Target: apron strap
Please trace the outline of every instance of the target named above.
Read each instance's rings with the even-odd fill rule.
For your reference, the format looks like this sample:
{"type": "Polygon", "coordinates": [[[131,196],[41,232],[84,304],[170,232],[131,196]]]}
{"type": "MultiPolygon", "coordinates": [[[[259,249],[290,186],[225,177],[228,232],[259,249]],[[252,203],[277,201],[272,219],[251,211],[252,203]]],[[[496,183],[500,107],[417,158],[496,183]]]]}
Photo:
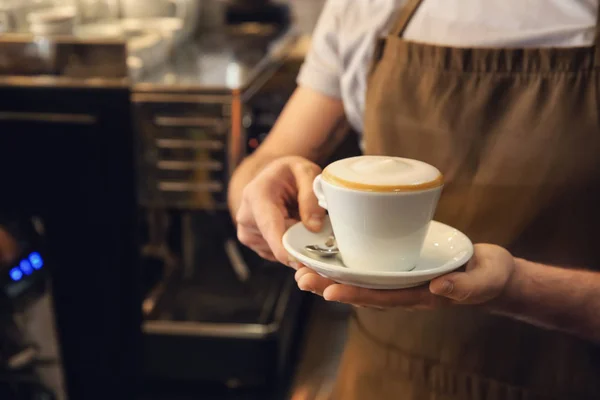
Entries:
{"type": "MultiPolygon", "coordinates": [[[[398,19],[391,32],[392,35],[398,37],[402,37],[405,30],[412,17],[419,7],[422,4],[423,0],[409,0],[405,6],[399,11],[398,19]]],[[[600,35],[600,30],[596,32],[600,35]]],[[[600,24],[597,25],[600,26],[600,24]]]]}

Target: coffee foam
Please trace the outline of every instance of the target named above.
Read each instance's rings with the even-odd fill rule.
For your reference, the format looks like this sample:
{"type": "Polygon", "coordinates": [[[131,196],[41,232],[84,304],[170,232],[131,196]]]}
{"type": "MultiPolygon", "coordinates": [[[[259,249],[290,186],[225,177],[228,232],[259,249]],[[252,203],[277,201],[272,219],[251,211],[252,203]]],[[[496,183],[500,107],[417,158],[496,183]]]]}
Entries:
{"type": "Polygon", "coordinates": [[[336,185],[355,189],[378,191],[399,191],[422,190],[442,185],[443,176],[438,169],[424,162],[405,158],[381,156],[360,156],[339,160],[326,167],[323,173],[324,180],[336,185]]]}

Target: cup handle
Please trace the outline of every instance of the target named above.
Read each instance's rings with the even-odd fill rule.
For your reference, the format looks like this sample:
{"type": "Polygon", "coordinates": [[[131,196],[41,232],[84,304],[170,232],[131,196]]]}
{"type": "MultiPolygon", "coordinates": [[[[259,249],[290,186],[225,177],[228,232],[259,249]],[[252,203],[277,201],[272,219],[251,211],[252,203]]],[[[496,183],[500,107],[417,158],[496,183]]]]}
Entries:
{"type": "Polygon", "coordinates": [[[313,191],[314,193],[317,198],[319,206],[327,210],[327,204],[323,190],[322,183],[322,175],[319,175],[314,179],[313,184],[313,191]]]}

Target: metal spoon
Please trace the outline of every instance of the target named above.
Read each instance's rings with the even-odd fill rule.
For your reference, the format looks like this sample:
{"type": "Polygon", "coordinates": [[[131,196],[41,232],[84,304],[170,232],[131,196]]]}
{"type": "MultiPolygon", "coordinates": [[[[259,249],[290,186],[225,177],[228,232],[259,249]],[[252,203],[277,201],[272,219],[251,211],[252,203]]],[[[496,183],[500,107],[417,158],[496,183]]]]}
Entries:
{"type": "Polygon", "coordinates": [[[322,257],[333,257],[340,253],[335,243],[335,239],[332,235],[325,243],[326,248],[316,244],[310,245],[305,246],[305,249],[310,252],[318,255],[322,257]]]}

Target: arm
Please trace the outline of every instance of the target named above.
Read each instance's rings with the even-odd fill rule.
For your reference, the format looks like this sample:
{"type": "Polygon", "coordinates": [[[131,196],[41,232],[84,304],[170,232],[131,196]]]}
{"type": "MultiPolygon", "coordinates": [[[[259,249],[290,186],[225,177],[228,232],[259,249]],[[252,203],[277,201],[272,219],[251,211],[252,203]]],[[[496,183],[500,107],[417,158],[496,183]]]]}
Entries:
{"type": "Polygon", "coordinates": [[[590,339],[600,341],[600,273],[578,270],[574,270],[538,264],[521,259],[515,259],[515,268],[511,278],[505,290],[496,303],[492,303],[490,309],[495,312],[513,317],[534,324],[548,328],[560,330],[590,339]]]}
{"type": "Polygon", "coordinates": [[[312,182],[322,169],[317,164],[328,158],[348,132],[341,95],[340,83],[342,70],[338,48],[337,24],[344,2],[332,0],[326,3],[313,37],[311,49],[303,65],[298,78],[298,86],[267,138],[254,154],[243,161],[234,174],[230,183],[228,197],[230,209],[236,224],[238,240],[264,258],[280,262],[294,268],[298,268],[297,262],[289,257],[282,243],[282,238],[287,228],[300,220],[309,230],[320,231],[326,213],[318,204],[312,190],[312,182]]]}
{"type": "Polygon", "coordinates": [[[311,48],[303,64],[297,80],[299,85],[287,104],[267,138],[256,151],[239,166],[231,180],[229,190],[229,205],[234,217],[240,207],[243,189],[266,165],[279,158],[287,156],[298,156],[316,163],[322,163],[342,141],[348,128],[344,115],[343,104],[341,98],[340,80],[342,72],[338,44],[338,22],[343,12],[343,2],[329,0],[324,6],[313,34],[311,48]]]}
{"type": "Polygon", "coordinates": [[[296,275],[299,288],[320,294],[327,300],[377,308],[394,308],[423,309],[461,305],[478,306],[490,312],[507,316],[546,328],[559,330],[591,340],[600,342],[600,273],[596,272],[569,269],[539,264],[513,257],[508,251],[498,246],[486,244],[477,244],[472,258],[467,265],[464,272],[456,272],[434,279],[428,287],[399,290],[379,291],[337,284],[318,275],[306,268],[299,270],[296,275]]]}
{"type": "Polygon", "coordinates": [[[322,94],[312,89],[300,86],[293,94],[272,130],[265,140],[253,154],[244,160],[236,170],[231,180],[229,188],[229,204],[231,212],[235,216],[240,206],[244,187],[269,163],[279,158],[287,156],[299,156],[320,164],[330,155],[343,140],[348,131],[348,126],[345,119],[343,105],[341,100],[322,94]]]}

